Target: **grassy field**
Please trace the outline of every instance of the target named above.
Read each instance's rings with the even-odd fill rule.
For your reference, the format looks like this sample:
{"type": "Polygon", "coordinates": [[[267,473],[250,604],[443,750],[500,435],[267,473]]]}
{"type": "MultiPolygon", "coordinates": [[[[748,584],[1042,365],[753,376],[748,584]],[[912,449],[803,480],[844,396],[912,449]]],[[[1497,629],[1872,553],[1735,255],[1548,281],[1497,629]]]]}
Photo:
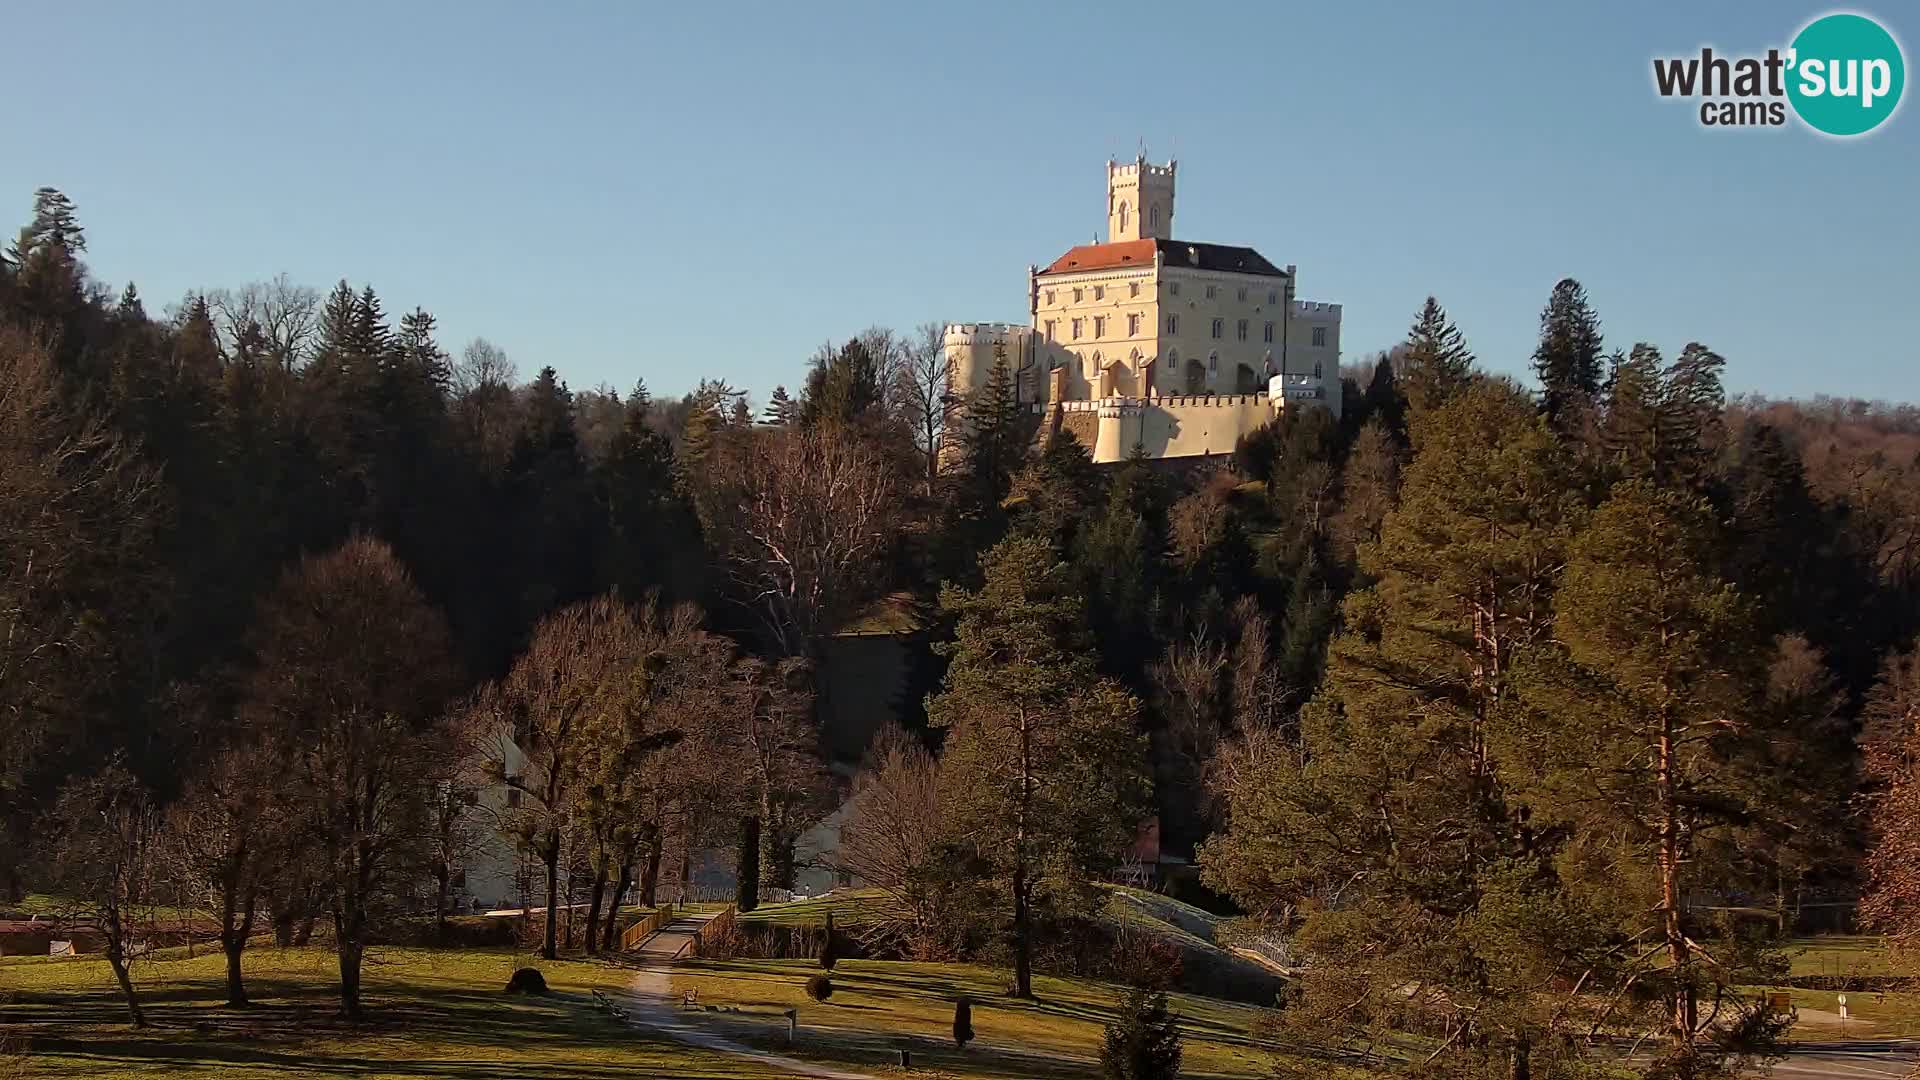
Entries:
{"type": "MultiPolygon", "coordinates": [[[[0,1080],[126,1076],[188,1080],[217,1077],[483,1078],[750,1080],[793,1075],[767,1062],[677,1043],[616,1021],[593,1007],[591,990],[626,995],[642,975],[626,966],[580,961],[539,962],[511,950],[379,949],[371,956],[364,980],[370,1021],[352,1026],[337,1017],[335,957],[323,948],[250,949],[246,966],[254,1009],[225,1009],[223,958],[216,954],[143,961],[135,969],[152,1027],[132,1030],[106,964],[96,959],[0,958],[0,1029],[14,1045],[0,1056],[0,1080]],[[554,993],[544,997],[508,996],[501,990],[516,965],[541,967],[554,993]]],[[[1101,1031],[1112,1017],[1117,988],[1096,983],[1038,978],[1033,1003],[1005,998],[1006,972],[966,966],[845,961],[834,976],[837,991],[826,1005],[806,998],[803,983],[820,969],[810,961],[695,962],[651,981],[656,994],[697,989],[703,1010],[683,1020],[750,1046],[885,1077],[899,1074],[889,1063],[898,1045],[915,1050],[913,1076],[975,1080],[1096,1076],[1101,1031]],[[951,1043],[952,1000],[961,994],[973,999],[976,1042],[961,1054],[951,1043]],[[786,1047],[784,1009],[799,1009],[800,1041],[786,1047]]],[[[1173,1003],[1186,1031],[1187,1077],[1246,1080],[1267,1075],[1274,1056],[1248,1034],[1259,1010],[1176,994],[1173,1003]]]]}
{"type": "Polygon", "coordinates": [[[338,1020],[334,957],[324,950],[259,948],[248,952],[249,989],[257,1007],[239,1011],[224,1009],[224,966],[220,955],[143,963],[135,967],[152,1027],[131,1029],[105,962],[87,959],[8,958],[0,963],[0,1028],[16,1052],[0,1054],[0,1080],[113,1076],[194,1080],[343,1076],[364,1080],[388,1078],[605,1080],[613,1077],[700,1080],[753,1080],[788,1075],[741,1058],[664,1041],[625,1026],[592,1008],[591,989],[623,990],[632,973],[614,966],[579,962],[538,962],[554,992],[546,997],[507,996],[500,991],[519,958],[511,952],[378,949],[366,971],[365,993],[373,1017],[357,1027],[338,1020]]]}
{"type": "MultiPolygon", "coordinates": [[[[816,1003],[805,995],[805,981],[821,971],[812,961],[691,961],[675,967],[671,984],[675,997],[694,990],[702,1008],[720,1011],[702,1018],[730,1025],[740,1038],[799,1056],[870,1065],[898,1046],[912,1050],[915,1063],[955,1076],[986,1078],[1094,1076],[1103,1027],[1112,1020],[1119,988],[1093,982],[1036,977],[1034,1002],[1006,998],[1007,972],[968,965],[843,961],[831,975],[835,990],[828,1002],[816,1003]],[[962,1054],[950,1039],[954,1000],[961,995],[973,1001],[972,1023],[978,1039],[962,1054]],[[798,1010],[799,1038],[793,1051],[784,1050],[785,1009],[798,1010]]],[[[1269,1075],[1276,1055],[1248,1034],[1260,1010],[1205,998],[1171,994],[1170,1005],[1181,1016],[1185,1040],[1184,1077],[1251,1078],[1269,1075]]]]}
{"type": "MultiPolygon", "coordinates": [[[[1765,988],[1773,991],[1790,993],[1801,1018],[1788,1037],[1801,1040],[1822,1040],[1844,1035],[1848,1037],[1920,1037],[1920,994],[1899,992],[1846,992],[1849,1020],[1845,1025],[1838,1020],[1839,992],[1830,990],[1765,988]]],[[[1878,937],[1855,935],[1822,935],[1794,939],[1789,949],[1792,976],[1875,976],[1920,974],[1920,964],[1893,960],[1878,937]]]]}

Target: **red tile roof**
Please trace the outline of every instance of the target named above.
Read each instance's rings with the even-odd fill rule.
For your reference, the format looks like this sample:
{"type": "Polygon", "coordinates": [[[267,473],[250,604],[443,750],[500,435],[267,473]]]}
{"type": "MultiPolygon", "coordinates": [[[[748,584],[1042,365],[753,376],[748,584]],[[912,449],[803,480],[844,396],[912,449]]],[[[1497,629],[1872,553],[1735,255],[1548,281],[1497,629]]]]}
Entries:
{"type": "Polygon", "coordinates": [[[1075,246],[1044,269],[1043,274],[1060,273],[1133,266],[1152,265],[1156,244],[1152,238],[1142,240],[1075,246]]]}
{"type": "Polygon", "coordinates": [[[1042,270],[1041,275],[1152,265],[1157,247],[1164,265],[1274,277],[1285,277],[1287,273],[1248,247],[1166,239],[1147,238],[1141,240],[1076,246],[1042,270]]]}

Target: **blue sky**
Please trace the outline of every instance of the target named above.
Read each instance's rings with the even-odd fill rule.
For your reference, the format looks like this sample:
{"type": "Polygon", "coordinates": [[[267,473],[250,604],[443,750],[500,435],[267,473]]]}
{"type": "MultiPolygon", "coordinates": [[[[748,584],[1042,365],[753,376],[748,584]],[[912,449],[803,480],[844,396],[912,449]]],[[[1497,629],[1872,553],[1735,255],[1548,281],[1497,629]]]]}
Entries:
{"type": "MultiPolygon", "coordinates": [[[[1613,347],[1704,341],[1728,356],[1731,389],[1920,400],[1920,116],[1911,102],[1874,136],[1841,144],[1796,128],[1719,133],[1699,127],[1692,106],[1654,97],[1651,57],[1781,46],[1821,5],[1763,3],[1429,4],[915,4],[362,3],[165,5],[67,0],[3,13],[11,89],[0,123],[0,222],[24,221],[34,186],[57,185],[78,202],[98,277],[138,284],[154,310],[192,290],[286,274],[323,288],[341,278],[374,285],[391,311],[426,306],[453,350],[478,335],[503,346],[526,374],[551,363],[576,387],[645,379],[658,392],[683,392],[704,375],[725,377],[763,401],[775,383],[796,384],[814,347],[876,323],[1025,318],[1024,271],[1104,228],[1103,162],[1137,148],[1181,159],[1177,235],[1253,247],[1301,270],[1301,296],[1345,304],[1344,351],[1352,359],[1393,343],[1428,292],[1442,299],[1489,369],[1524,371],[1548,289],[1566,274],[1585,282],[1613,347]]],[[[1915,56],[1920,10],[1886,3],[1877,13],[1915,56]]]]}

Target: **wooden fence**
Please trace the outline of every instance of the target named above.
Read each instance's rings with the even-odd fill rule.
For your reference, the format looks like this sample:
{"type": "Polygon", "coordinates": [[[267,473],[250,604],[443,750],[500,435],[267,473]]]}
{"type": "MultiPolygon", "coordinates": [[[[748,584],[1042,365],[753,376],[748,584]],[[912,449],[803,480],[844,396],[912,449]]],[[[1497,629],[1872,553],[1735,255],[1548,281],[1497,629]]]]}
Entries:
{"type": "Polygon", "coordinates": [[[634,951],[648,937],[672,922],[675,917],[672,903],[667,903],[635,923],[622,934],[620,944],[621,951],[634,951]]]}
{"type": "Polygon", "coordinates": [[[689,950],[689,954],[696,957],[703,955],[703,948],[719,937],[730,932],[734,924],[737,914],[736,904],[728,904],[720,913],[699,928],[689,950]]]}

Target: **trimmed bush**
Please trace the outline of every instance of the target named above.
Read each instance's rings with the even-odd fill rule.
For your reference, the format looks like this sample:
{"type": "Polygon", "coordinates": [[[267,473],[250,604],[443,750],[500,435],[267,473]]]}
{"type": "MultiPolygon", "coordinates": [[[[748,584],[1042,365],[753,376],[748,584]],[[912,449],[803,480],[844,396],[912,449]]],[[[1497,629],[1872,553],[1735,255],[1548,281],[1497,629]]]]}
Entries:
{"type": "Polygon", "coordinates": [[[953,1023],[953,1034],[957,1048],[964,1050],[967,1043],[973,1039],[975,1035],[971,1022],[971,1007],[969,998],[961,997],[956,1000],[953,1023]]]}
{"type": "Polygon", "coordinates": [[[506,987],[506,993],[546,994],[548,989],[543,975],[537,968],[520,968],[513,973],[506,987]]]}
{"type": "Polygon", "coordinates": [[[810,998],[817,1002],[823,1002],[830,998],[833,992],[833,985],[829,975],[821,974],[810,977],[805,986],[805,991],[810,998]]]}

